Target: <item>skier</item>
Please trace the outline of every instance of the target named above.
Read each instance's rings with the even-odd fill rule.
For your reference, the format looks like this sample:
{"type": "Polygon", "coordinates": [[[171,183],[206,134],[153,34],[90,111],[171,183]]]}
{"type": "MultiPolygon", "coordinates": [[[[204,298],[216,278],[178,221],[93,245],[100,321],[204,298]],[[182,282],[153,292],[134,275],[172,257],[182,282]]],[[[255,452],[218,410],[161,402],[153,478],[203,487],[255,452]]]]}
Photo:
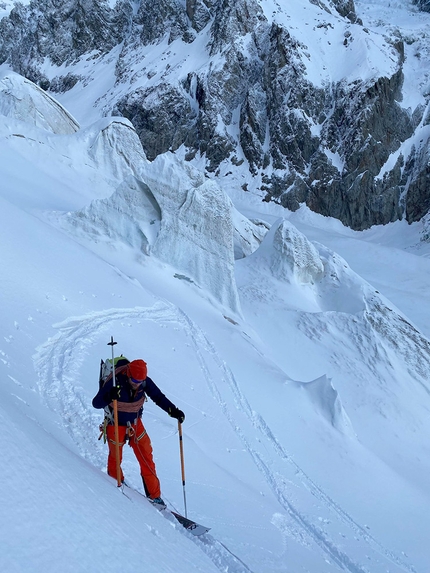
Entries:
{"type": "MultiPolygon", "coordinates": [[[[139,463],[144,489],[147,496],[153,503],[164,506],[165,504],[161,497],[160,484],[153,459],[151,441],[141,421],[144,403],[147,395],[162,409],[181,423],[185,420],[185,413],[177,408],[161,391],[147,374],[147,364],[141,359],[130,361],[124,359],[115,367],[115,386],[107,380],[106,384],[102,385],[92,402],[93,407],[97,409],[105,408],[107,415],[106,435],[109,448],[107,467],[108,475],[116,479],[115,432],[113,414],[113,400],[117,400],[119,435],[119,458],[120,464],[122,459],[122,448],[127,439],[139,463]]],[[[125,480],[121,469],[121,481],[125,480]]]]}

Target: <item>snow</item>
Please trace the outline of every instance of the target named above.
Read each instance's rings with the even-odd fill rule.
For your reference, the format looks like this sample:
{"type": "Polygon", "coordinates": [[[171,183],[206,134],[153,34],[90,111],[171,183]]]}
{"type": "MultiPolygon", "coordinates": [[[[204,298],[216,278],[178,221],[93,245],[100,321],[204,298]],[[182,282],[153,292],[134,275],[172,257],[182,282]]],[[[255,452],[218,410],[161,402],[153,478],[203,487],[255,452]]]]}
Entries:
{"type": "MultiPolygon", "coordinates": [[[[293,213],[233,186],[223,189],[170,152],[148,163],[131,124],[123,118],[101,118],[81,99],[66,111],[15,75],[9,89],[25,102],[37,94],[25,113],[0,104],[0,236],[1,252],[0,426],[3,438],[2,506],[0,570],[15,573],[144,571],[148,572],[311,573],[427,573],[430,568],[427,535],[430,524],[430,445],[430,296],[428,287],[430,245],[421,241],[422,222],[409,226],[403,221],[354,233],[338,221],[316,215],[304,207],[293,213]],[[137,463],[127,446],[122,467],[132,489],[121,490],[106,474],[106,445],[98,439],[101,414],[90,406],[98,387],[99,359],[110,357],[109,337],[118,341],[118,353],[147,361],[150,376],[187,417],[183,426],[188,517],[212,528],[204,537],[196,538],[144,501],[137,463]],[[79,106],[83,128],[66,133],[51,128],[69,122],[79,106]]],[[[152,441],[164,499],[180,512],[184,511],[176,421],[148,401],[143,419],[152,441]]],[[[378,5],[359,1],[360,10],[378,5]]]]}
{"type": "Polygon", "coordinates": [[[43,91],[42,89],[17,74],[11,73],[4,71],[0,76],[0,114],[7,117],[12,117],[27,122],[31,122],[37,127],[59,134],[71,134],[76,132],[80,128],[77,123],[64,108],[43,91]]]}
{"type": "Polygon", "coordinates": [[[299,0],[293,0],[288,3],[288,10],[283,10],[279,2],[275,0],[265,0],[262,5],[266,18],[282,25],[288,29],[292,37],[296,38],[301,44],[301,58],[306,67],[309,81],[315,85],[324,86],[327,82],[369,80],[376,77],[376,74],[389,76],[394,72],[397,59],[394,49],[388,45],[382,34],[372,32],[358,24],[353,24],[341,17],[335,10],[329,11],[325,9],[317,2],[303,2],[299,0]],[[350,38],[346,46],[344,43],[346,37],[350,38]]]}
{"type": "MultiPolygon", "coordinates": [[[[0,19],[4,17],[9,15],[11,10],[14,8],[15,2],[14,0],[2,0],[0,3],[0,19]]],[[[29,4],[29,1],[23,0],[25,1],[21,3],[25,5],[29,4]]]]}
{"type": "Polygon", "coordinates": [[[429,41],[429,34],[430,14],[418,11],[417,7],[409,0],[384,2],[380,0],[355,0],[357,14],[362,18],[364,25],[377,34],[393,40],[400,39],[404,40],[405,55],[404,72],[403,99],[400,103],[406,109],[410,109],[412,113],[417,106],[426,104],[424,95],[428,95],[428,88],[430,76],[429,41]]]}

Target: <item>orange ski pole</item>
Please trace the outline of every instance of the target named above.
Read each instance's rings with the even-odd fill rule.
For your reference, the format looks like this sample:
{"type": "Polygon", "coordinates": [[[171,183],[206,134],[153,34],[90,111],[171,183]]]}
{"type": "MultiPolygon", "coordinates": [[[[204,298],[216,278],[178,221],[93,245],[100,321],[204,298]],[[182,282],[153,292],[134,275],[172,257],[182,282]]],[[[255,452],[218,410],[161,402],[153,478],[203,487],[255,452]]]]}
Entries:
{"type": "MultiPolygon", "coordinates": [[[[120,487],[122,486],[121,474],[120,461],[119,433],[118,420],[118,410],[117,399],[113,399],[114,419],[114,426],[115,448],[116,469],[117,481],[117,486],[120,487]]],[[[113,387],[117,386],[116,385],[115,374],[114,351],[114,347],[117,343],[113,341],[113,336],[111,336],[111,341],[107,344],[112,347],[112,363],[113,383],[113,387]]]]}
{"type": "Polygon", "coordinates": [[[118,414],[117,399],[113,400],[114,412],[114,424],[115,446],[116,469],[117,481],[117,486],[120,487],[122,486],[120,460],[119,434],[118,423],[118,414]]]}

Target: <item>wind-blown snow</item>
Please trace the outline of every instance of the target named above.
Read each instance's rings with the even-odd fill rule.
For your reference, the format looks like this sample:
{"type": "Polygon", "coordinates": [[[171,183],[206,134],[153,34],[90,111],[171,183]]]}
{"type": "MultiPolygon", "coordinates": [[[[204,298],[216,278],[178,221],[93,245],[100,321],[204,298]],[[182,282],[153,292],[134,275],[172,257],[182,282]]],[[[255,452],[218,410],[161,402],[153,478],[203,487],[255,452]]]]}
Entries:
{"type": "Polygon", "coordinates": [[[160,231],[152,250],[153,255],[190,275],[185,278],[204,288],[223,304],[234,312],[240,313],[240,306],[235,284],[234,271],[234,246],[233,205],[225,193],[212,181],[207,179],[188,164],[173,157],[161,156],[143,168],[142,177],[151,189],[159,203],[162,215],[160,231]]]}
{"type": "Polygon", "coordinates": [[[323,416],[339,431],[353,437],[355,435],[349,418],[342,404],[338,393],[333,386],[330,380],[324,375],[317,379],[302,385],[308,394],[312,402],[315,406],[318,412],[323,416]]]}
{"type": "MultiPolygon", "coordinates": [[[[149,164],[128,121],[115,118],[101,120],[75,133],[57,135],[49,126],[70,116],[60,108],[33,99],[37,115],[0,114],[0,216],[1,264],[0,417],[4,454],[0,570],[14,573],[135,571],[189,573],[194,572],[273,573],[277,572],[427,573],[430,565],[427,537],[430,524],[429,459],[430,410],[429,245],[420,241],[422,226],[400,223],[358,234],[303,207],[294,214],[238,191],[229,195],[170,152],[149,164]],[[118,341],[118,353],[147,360],[150,375],[171,400],[185,411],[184,439],[188,516],[212,528],[210,533],[198,540],[143,500],[137,463],[126,446],[123,467],[132,489],[122,490],[105,474],[106,446],[98,440],[101,415],[90,404],[97,390],[99,359],[108,357],[110,335],[118,341]]],[[[152,440],[163,496],[170,506],[184,511],[176,422],[150,402],[145,405],[144,421],[152,440]]],[[[32,84],[16,81],[20,95],[35,94],[32,84]]]]}

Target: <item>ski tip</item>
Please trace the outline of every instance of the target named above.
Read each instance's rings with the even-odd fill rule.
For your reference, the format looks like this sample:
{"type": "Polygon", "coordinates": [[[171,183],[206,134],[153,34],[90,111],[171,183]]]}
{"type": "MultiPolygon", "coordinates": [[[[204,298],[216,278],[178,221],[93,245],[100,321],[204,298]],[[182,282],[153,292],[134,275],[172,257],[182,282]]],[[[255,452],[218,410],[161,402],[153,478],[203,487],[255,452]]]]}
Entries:
{"type": "Polygon", "coordinates": [[[196,536],[202,535],[208,532],[211,528],[204,526],[193,521],[173,511],[169,512],[174,516],[181,525],[191,533],[196,536]]]}

